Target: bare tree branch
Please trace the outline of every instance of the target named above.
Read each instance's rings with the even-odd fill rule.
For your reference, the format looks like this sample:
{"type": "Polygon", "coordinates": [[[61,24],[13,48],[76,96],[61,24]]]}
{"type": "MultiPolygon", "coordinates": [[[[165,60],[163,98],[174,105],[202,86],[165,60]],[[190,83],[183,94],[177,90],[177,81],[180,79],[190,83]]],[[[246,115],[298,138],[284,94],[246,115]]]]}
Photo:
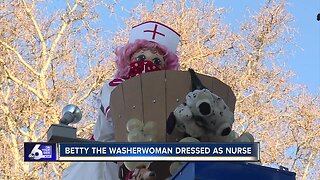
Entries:
{"type": "MultiPolygon", "coordinates": [[[[41,70],[40,74],[40,78],[42,82],[42,90],[43,88],[45,98],[47,98],[48,95],[47,94],[46,83],[47,79],[45,76],[46,73],[52,61],[52,58],[55,52],[56,48],[57,47],[60,40],[67,27],[71,22],[70,20],[63,20],[62,24],[60,28],[60,30],[57,35],[53,42],[48,55],[48,59],[46,60],[44,65],[41,70]]],[[[78,4],[76,2],[70,11],[65,14],[65,16],[67,15],[71,15],[76,9],[78,4]]]]}
{"type": "Polygon", "coordinates": [[[311,161],[311,160],[313,156],[313,150],[310,154],[310,157],[309,155],[307,166],[305,167],[302,179],[305,180],[307,179],[308,171],[309,173],[309,168],[311,161]]]}
{"type": "Polygon", "coordinates": [[[46,43],[44,39],[43,35],[39,26],[33,14],[30,13],[32,12],[28,7],[28,6],[25,1],[26,0],[23,0],[23,3],[27,14],[32,21],[35,28],[38,34],[41,44],[42,50],[41,50],[43,62],[45,62],[47,55],[47,48],[46,43]]]}
{"type": "Polygon", "coordinates": [[[39,73],[29,64],[28,64],[17,50],[2,40],[0,38],[0,42],[5,48],[10,50],[14,52],[14,53],[18,58],[21,63],[26,67],[34,74],[37,76],[39,76],[39,73]]]}
{"type": "Polygon", "coordinates": [[[38,91],[24,82],[20,80],[11,74],[9,69],[8,68],[4,66],[5,74],[6,72],[7,77],[19,85],[25,88],[30,91],[35,95],[41,100],[43,99],[43,96],[42,95],[38,93],[38,91]]]}

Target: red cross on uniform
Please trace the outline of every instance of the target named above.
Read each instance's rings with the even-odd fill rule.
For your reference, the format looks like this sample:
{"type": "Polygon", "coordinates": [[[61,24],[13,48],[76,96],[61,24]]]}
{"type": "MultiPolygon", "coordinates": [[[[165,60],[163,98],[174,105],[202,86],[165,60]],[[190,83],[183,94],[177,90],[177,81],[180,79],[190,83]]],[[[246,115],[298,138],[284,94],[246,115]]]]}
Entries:
{"type": "Polygon", "coordinates": [[[154,41],[156,34],[158,34],[165,37],[165,35],[164,34],[157,31],[158,25],[159,24],[155,24],[154,29],[152,30],[144,30],[144,32],[149,32],[153,33],[152,38],[154,41]]]}

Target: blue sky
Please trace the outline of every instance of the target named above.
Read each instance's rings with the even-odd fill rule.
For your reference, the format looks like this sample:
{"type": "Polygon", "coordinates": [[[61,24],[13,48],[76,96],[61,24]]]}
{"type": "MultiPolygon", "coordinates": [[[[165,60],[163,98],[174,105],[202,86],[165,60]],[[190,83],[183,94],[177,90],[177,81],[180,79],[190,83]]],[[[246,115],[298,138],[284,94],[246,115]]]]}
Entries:
{"type": "MultiPolygon", "coordinates": [[[[292,83],[297,83],[306,85],[312,94],[320,93],[320,21],[316,21],[317,14],[320,13],[320,0],[314,0],[306,1],[298,0],[292,1],[289,0],[287,9],[293,16],[295,20],[292,25],[297,31],[294,41],[297,45],[288,45],[287,48],[290,54],[283,56],[286,67],[289,70],[293,70],[297,75],[292,79],[292,83]]],[[[230,23],[233,28],[237,28],[238,24],[245,15],[248,8],[251,10],[257,10],[266,1],[240,0],[216,0],[215,2],[216,6],[224,7],[228,9],[228,13],[226,15],[226,22],[230,23]]]]}
{"type": "Polygon", "coordinates": [[[296,20],[294,26],[298,28],[299,32],[296,37],[296,42],[303,50],[296,49],[296,53],[292,57],[288,64],[292,69],[296,71],[297,77],[294,81],[301,84],[305,84],[309,87],[311,92],[320,92],[320,21],[317,21],[316,18],[317,14],[320,13],[320,0],[314,0],[310,1],[297,1],[291,2],[292,4],[288,9],[294,16],[296,20]]]}

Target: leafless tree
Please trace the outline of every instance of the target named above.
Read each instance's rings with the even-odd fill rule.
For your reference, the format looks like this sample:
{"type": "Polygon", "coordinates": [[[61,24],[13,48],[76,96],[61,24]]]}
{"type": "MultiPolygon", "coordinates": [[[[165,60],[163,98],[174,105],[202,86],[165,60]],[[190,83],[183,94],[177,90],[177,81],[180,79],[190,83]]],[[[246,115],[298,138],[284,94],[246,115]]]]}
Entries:
{"type": "MultiPolygon", "coordinates": [[[[112,61],[113,47],[127,42],[128,32],[131,27],[146,20],[153,20],[163,22],[179,32],[182,39],[179,49],[182,70],[193,67],[197,72],[216,77],[231,86],[237,98],[235,130],[241,133],[247,131],[253,133],[256,141],[260,141],[262,149],[261,158],[264,165],[282,165],[297,173],[298,179],[319,179],[319,116],[320,102],[319,95],[311,95],[304,86],[290,83],[289,79],[295,74],[283,66],[281,57],[288,53],[285,48],[288,43],[294,43],[294,30],[290,25],[293,19],[286,9],[286,1],[269,0],[258,10],[245,18],[237,30],[232,30],[229,25],[223,22],[223,17],[226,12],[224,8],[215,7],[214,3],[200,0],[165,0],[161,3],[152,2],[150,11],[149,4],[142,4],[129,11],[130,17],[124,20],[125,28],[110,34],[106,33],[99,28],[99,6],[114,12],[112,7],[119,2],[81,1],[66,1],[64,8],[47,8],[54,3],[28,0],[20,1],[3,1],[0,5],[0,122],[0,152],[2,159],[0,177],[4,179],[20,178],[31,179],[40,176],[44,179],[60,177],[62,170],[66,167],[66,163],[23,163],[23,142],[32,141],[45,141],[46,132],[50,125],[58,122],[62,107],[68,103],[78,104],[84,111],[84,121],[80,126],[79,136],[89,138],[96,115],[95,97],[101,84],[112,75],[114,68],[112,61]]],[[[105,31],[113,30],[105,26],[105,31]]]]}
{"type": "Polygon", "coordinates": [[[41,7],[41,1],[33,1],[24,0],[20,1],[2,1],[0,5],[0,78],[1,84],[0,88],[1,154],[2,159],[0,176],[5,179],[21,179],[19,178],[31,179],[40,176],[44,179],[60,176],[65,163],[23,163],[23,142],[37,142],[46,141],[46,131],[52,123],[57,123],[60,117],[61,108],[68,103],[77,104],[86,110],[84,117],[87,121],[82,124],[83,128],[78,132],[88,137],[93,125],[94,115],[95,110],[93,100],[97,88],[112,74],[114,68],[105,56],[113,52],[103,38],[107,35],[94,26],[98,16],[96,9],[99,5],[112,7],[99,1],[66,1],[63,9],[46,8],[52,5],[48,1],[45,7],[41,7]]]}

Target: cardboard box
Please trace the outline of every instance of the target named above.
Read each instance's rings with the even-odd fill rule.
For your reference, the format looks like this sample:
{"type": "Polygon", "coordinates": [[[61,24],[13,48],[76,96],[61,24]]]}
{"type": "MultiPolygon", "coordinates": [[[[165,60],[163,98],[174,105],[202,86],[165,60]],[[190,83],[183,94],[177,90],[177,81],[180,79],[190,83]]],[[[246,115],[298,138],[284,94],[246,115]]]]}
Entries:
{"type": "MultiPolygon", "coordinates": [[[[186,71],[158,71],[156,72],[151,72],[139,75],[128,80],[117,86],[111,93],[110,111],[115,127],[115,138],[117,142],[127,142],[127,132],[126,127],[127,121],[131,118],[136,118],[142,120],[143,122],[156,121],[158,129],[157,142],[175,142],[181,139],[185,134],[175,131],[170,136],[166,132],[166,122],[169,115],[178,105],[184,102],[186,96],[191,90],[191,82],[190,73],[186,71]]],[[[222,98],[234,113],[236,98],[230,87],[219,80],[205,75],[197,74],[202,83],[210,90],[222,98]]],[[[150,169],[155,170],[157,174],[157,179],[166,179],[169,175],[169,166],[172,162],[156,162],[151,164],[150,169]]]]}
{"type": "MultiPolygon", "coordinates": [[[[131,118],[137,118],[144,122],[151,121],[156,121],[158,128],[158,136],[157,138],[158,142],[174,142],[182,136],[177,131],[170,135],[166,134],[166,120],[170,113],[180,104],[184,102],[186,96],[191,90],[191,81],[189,72],[185,71],[156,71],[158,72],[153,72],[142,74],[125,81],[114,89],[111,94],[110,111],[115,127],[115,138],[117,142],[127,142],[127,136],[126,123],[131,118]]],[[[199,74],[197,74],[199,78],[206,87],[224,100],[232,112],[234,112],[236,99],[235,96],[230,87],[219,80],[215,78],[199,74]]]]}

